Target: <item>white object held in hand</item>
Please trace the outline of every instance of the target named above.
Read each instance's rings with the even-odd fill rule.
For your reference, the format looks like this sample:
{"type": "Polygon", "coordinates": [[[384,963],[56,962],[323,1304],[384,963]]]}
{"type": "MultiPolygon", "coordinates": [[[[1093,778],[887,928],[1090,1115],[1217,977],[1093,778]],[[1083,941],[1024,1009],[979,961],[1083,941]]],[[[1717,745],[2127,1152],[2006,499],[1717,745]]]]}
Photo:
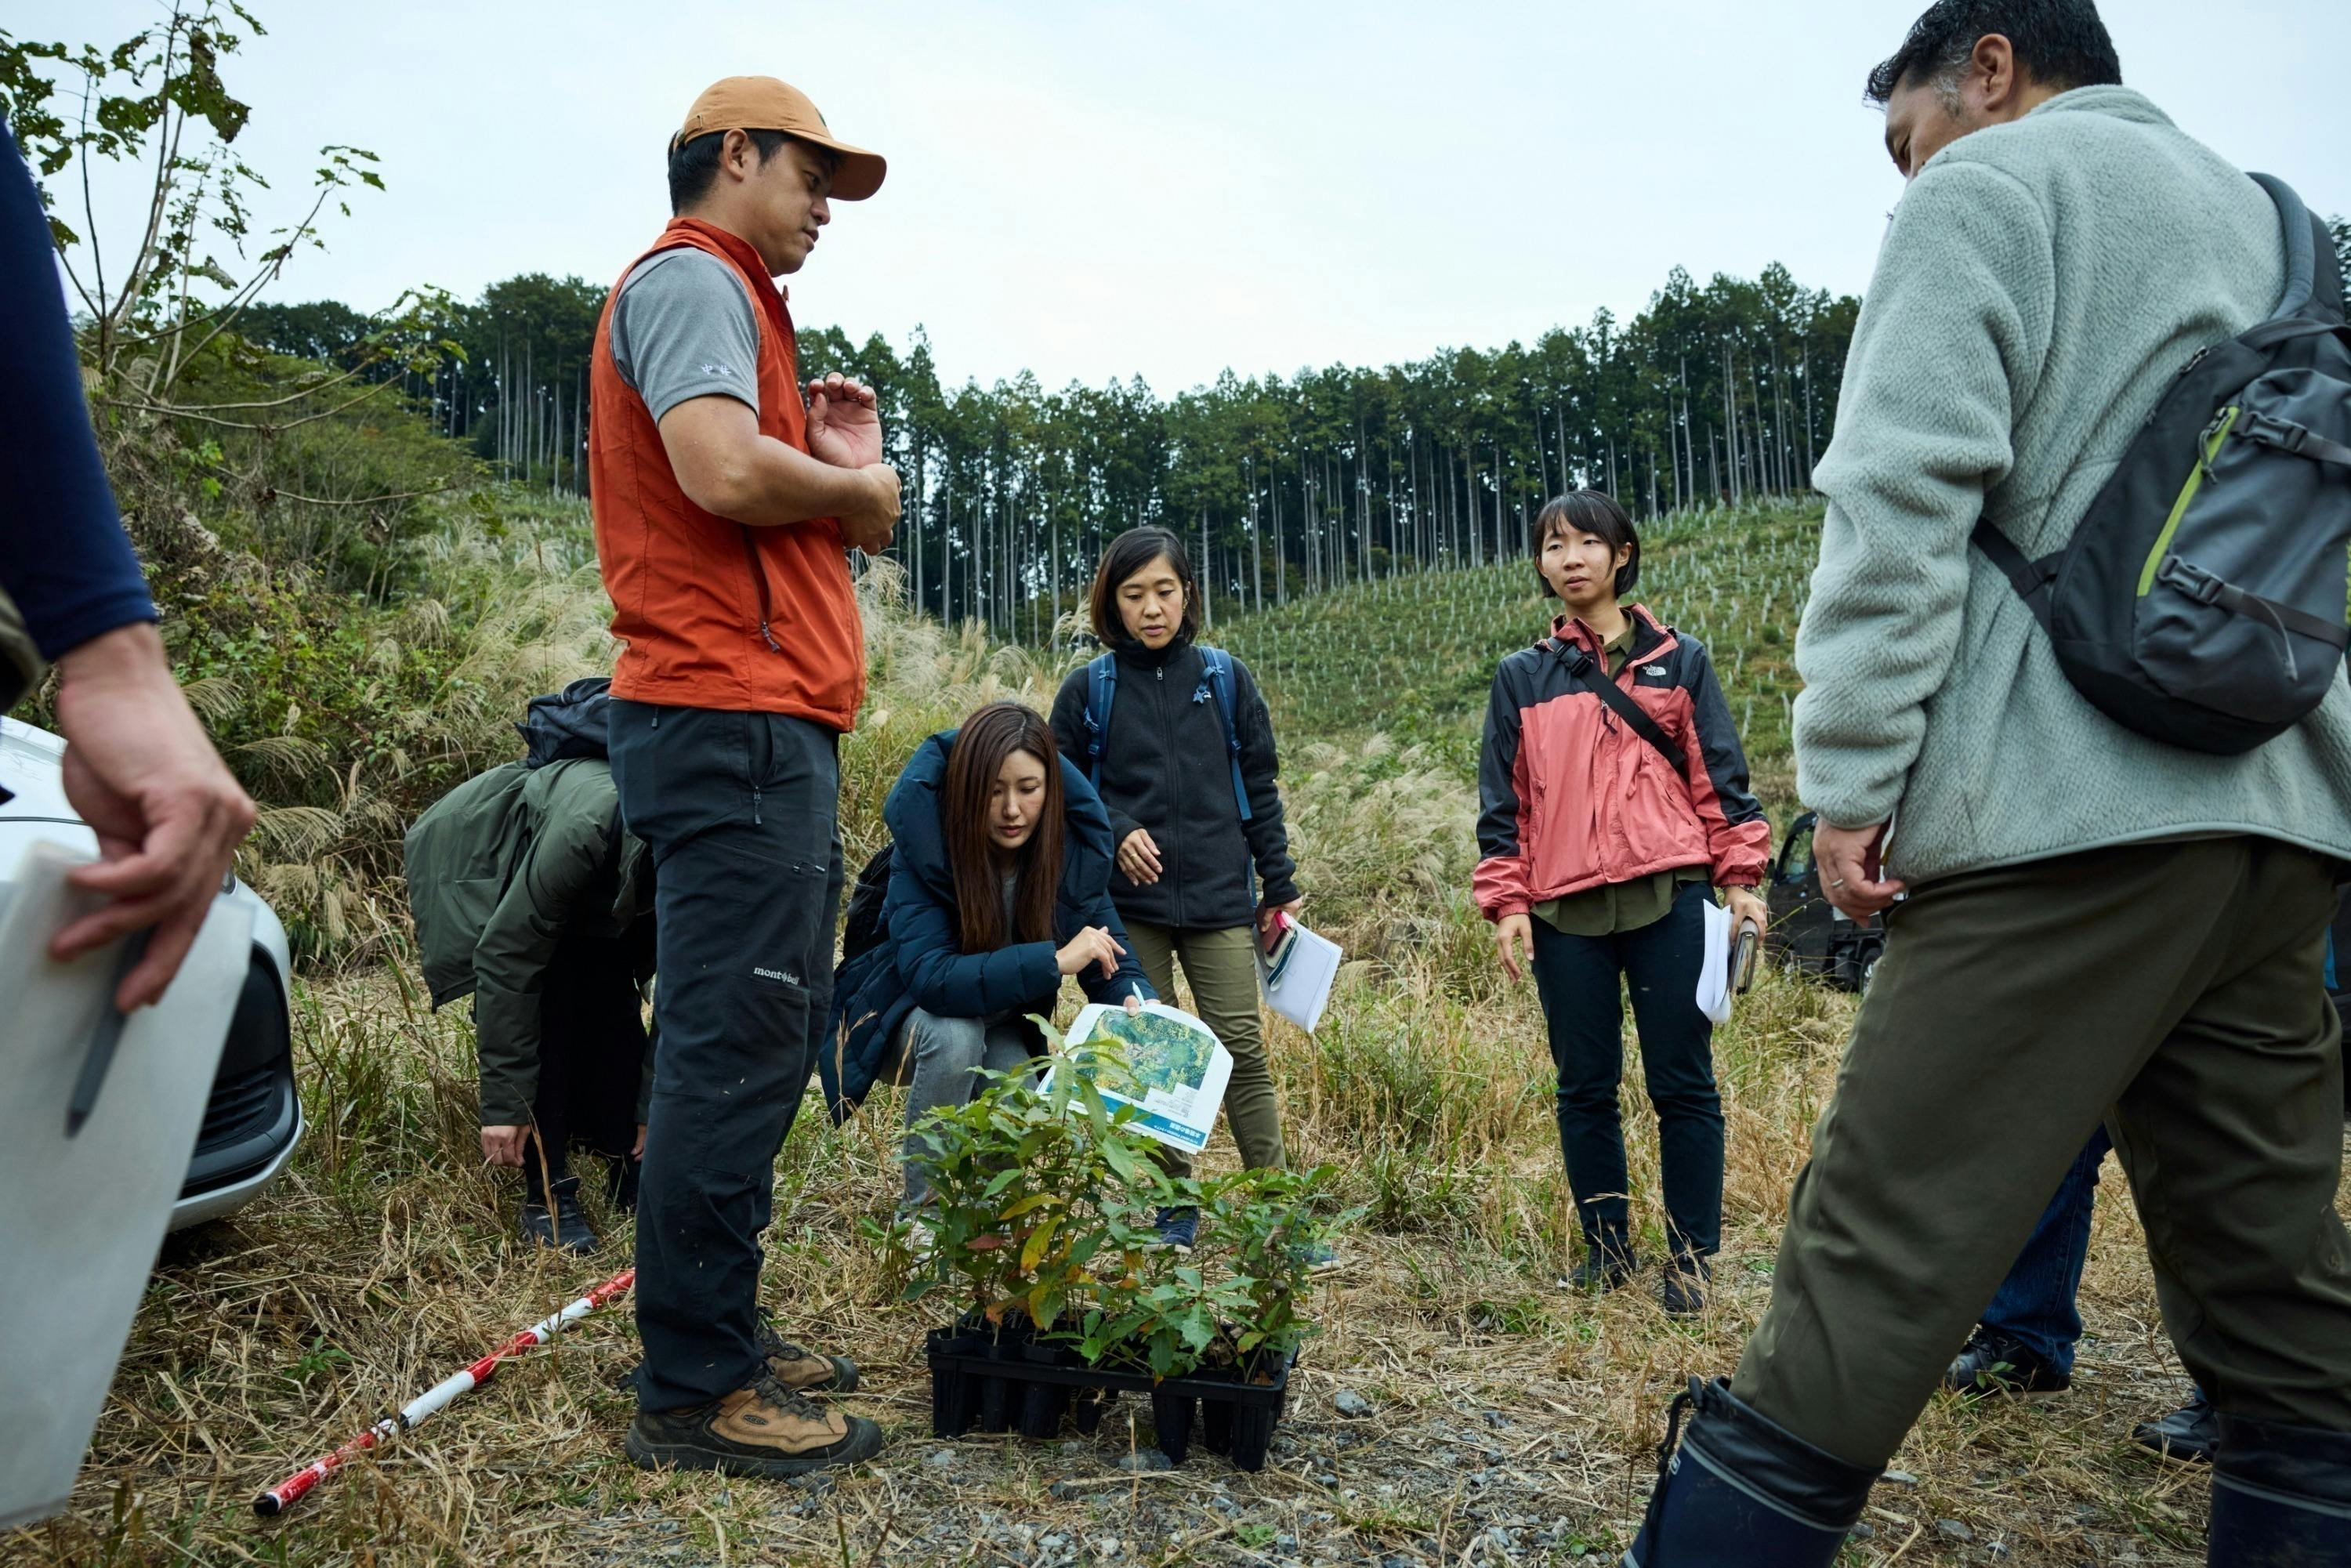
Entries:
{"type": "Polygon", "coordinates": [[[1261,987],[1269,1005],[1278,1014],[1310,1033],[1314,1031],[1326,1007],[1344,953],[1336,944],[1285,916],[1280,917],[1283,930],[1270,955],[1260,946],[1257,957],[1261,987]]]}

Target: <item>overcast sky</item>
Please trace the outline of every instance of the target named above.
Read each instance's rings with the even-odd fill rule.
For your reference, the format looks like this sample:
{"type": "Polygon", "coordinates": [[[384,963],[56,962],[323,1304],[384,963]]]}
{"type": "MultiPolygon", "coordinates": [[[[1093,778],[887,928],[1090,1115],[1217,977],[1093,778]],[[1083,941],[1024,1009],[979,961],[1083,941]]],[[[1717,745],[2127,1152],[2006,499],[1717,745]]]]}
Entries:
{"type": "MultiPolygon", "coordinates": [[[[666,220],[661,150],[699,89],[727,73],[778,74],[810,93],[839,136],[885,153],[890,179],[872,201],[844,204],[791,293],[798,320],[898,340],[925,324],[944,374],[988,382],[1029,367],[1049,385],[1140,374],[1165,393],[1216,376],[1416,358],[1444,345],[1489,346],[1642,305],[1672,266],[1750,276],[1777,258],[1807,286],[1861,291],[1899,184],[1858,89],[1869,67],[1897,46],[1918,0],[1698,0],[1464,5],[839,3],[407,1],[398,5],[249,0],[270,33],[227,63],[229,87],[254,108],[236,151],[277,183],[261,216],[288,217],[323,141],[355,143],[381,155],[387,193],[363,193],[274,295],[381,308],[414,282],[471,295],[527,269],[608,282],[666,220]]],[[[2116,0],[2104,7],[2129,81],[2231,161],[2283,174],[2321,212],[2351,212],[2351,102],[2339,67],[2351,54],[2351,5],[2337,0],[2116,0]]],[[[21,37],[114,43],[163,10],[156,0],[8,0],[7,26],[21,37]]],[[[120,183],[101,197],[117,234],[133,214],[120,183]]]]}

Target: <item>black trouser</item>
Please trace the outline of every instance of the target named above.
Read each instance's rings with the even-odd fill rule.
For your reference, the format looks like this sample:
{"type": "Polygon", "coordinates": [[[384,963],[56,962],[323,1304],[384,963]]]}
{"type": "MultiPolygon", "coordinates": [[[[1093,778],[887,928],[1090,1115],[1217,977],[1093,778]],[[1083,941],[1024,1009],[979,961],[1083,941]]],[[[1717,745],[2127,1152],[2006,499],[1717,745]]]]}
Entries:
{"type": "Polygon", "coordinates": [[[1628,1179],[1617,1096],[1623,1068],[1621,979],[1631,994],[1646,1087],[1659,1123],[1663,1189],[1672,1248],[1677,1254],[1709,1255],[1719,1249],[1724,1158],[1723,1120],[1712,1068],[1709,1023],[1695,1001],[1705,936],[1706,884],[1692,883],[1679,894],[1666,916],[1636,930],[1597,938],[1562,934],[1538,917],[1532,923],[1534,971],[1558,1077],[1557,1120],[1564,1160],[1585,1240],[1594,1248],[1620,1252],[1628,1249],[1628,1179]]]}
{"type": "Polygon", "coordinates": [[[632,1146],[646,1038],[636,981],[638,957],[652,936],[651,922],[620,938],[569,935],[559,940],[542,981],[538,1089],[531,1106],[546,1168],[537,1149],[525,1154],[526,1195],[531,1202],[545,1202],[544,1181],[566,1178],[569,1146],[581,1145],[610,1160],[625,1161],[632,1146]]]}
{"type": "Polygon", "coordinates": [[[771,1218],[774,1160],[789,1131],[814,1062],[814,1038],[829,1009],[835,918],[842,881],[839,840],[837,734],[786,716],[666,707],[615,700],[609,718],[611,763],[625,823],[655,857],[658,955],[655,1024],[659,1043],[637,1221],[635,1302],[644,1360],[637,1379],[640,1407],[654,1411],[704,1404],[750,1384],[759,1360],[756,1346],[761,1236],[771,1218]]]}

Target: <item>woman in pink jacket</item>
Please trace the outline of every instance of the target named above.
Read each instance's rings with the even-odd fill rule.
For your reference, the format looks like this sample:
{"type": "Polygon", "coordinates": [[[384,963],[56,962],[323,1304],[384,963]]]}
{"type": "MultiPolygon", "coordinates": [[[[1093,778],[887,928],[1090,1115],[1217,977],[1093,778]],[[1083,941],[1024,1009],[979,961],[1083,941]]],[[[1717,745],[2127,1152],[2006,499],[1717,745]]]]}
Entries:
{"type": "Polygon", "coordinates": [[[1609,496],[1584,489],[1548,502],[1533,522],[1529,543],[1545,591],[1564,603],[1549,637],[1501,662],[1494,678],[1480,762],[1480,851],[1474,892],[1510,978],[1533,969],[1558,1075],[1557,1122],[1585,1249],[1572,1282],[1579,1291],[1613,1291],[1636,1269],[1616,1086],[1622,1074],[1622,988],[1630,988],[1648,1093],[1658,1118],[1668,1253],[1660,1295],[1668,1312],[1700,1312],[1719,1234],[1724,1128],[1711,1061],[1710,1025],[1695,1000],[1711,883],[1741,920],[1766,920],[1757,889],[1769,858],[1770,826],[1749,788],[1746,762],[1726,703],[1701,643],[1664,625],[1643,605],[1619,603],[1637,581],[1640,544],[1631,519],[1609,496]]]}

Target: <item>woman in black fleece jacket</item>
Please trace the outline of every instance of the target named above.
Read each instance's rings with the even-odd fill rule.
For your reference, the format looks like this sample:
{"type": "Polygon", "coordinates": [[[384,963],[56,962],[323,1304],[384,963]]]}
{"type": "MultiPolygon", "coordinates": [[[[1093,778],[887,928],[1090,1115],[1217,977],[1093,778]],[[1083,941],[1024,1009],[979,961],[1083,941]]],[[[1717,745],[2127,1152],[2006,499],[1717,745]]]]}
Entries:
{"type": "Polygon", "coordinates": [[[1227,655],[1241,784],[1251,810],[1242,821],[1224,713],[1203,652],[1196,644],[1198,596],[1183,543],[1167,530],[1144,527],[1114,539],[1102,560],[1092,594],[1092,626],[1116,664],[1107,723],[1088,711],[1093,683],[1085,665],[1069,674],[1053,706],[1050,725],[1063,754],[1092,775],[1110,817],[1119,855],[1111,894],[1138,958],[1160,996],[1173,996],[1174,967],[1180,960],[1198,1013],[1235,1059],[1225,1103],[1245,1163],[1254,1167],[1284,1162],[1277,1096],[1263,1042],[1254,944],[1280,910],[1295,915],[1299,900],[1276,780],[1279,763],[1267,709],[1247,669],[1227,655]]]}

